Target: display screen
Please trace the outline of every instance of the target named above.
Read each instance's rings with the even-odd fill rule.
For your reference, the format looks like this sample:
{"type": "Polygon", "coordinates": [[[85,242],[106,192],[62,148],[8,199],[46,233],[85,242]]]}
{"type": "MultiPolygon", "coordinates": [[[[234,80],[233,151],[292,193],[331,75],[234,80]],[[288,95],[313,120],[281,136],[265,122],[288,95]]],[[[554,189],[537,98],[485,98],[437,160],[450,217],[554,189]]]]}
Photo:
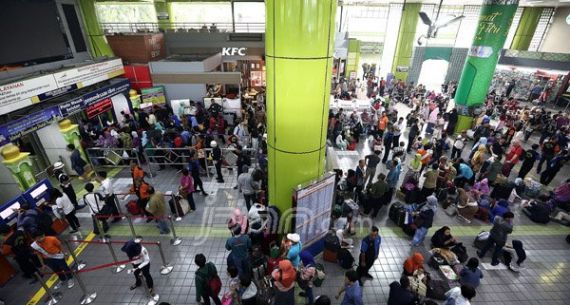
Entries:
{"type": "Polygon", "coordinates": [[[0,3],[0,28],[3,32],[0,50],[0,65],[13,65],[31,62],[46,62],[54,60],[61,60],[71,53],[68,47],[58,19],[57,7],[54,0],[2,0],[0,3]]]}

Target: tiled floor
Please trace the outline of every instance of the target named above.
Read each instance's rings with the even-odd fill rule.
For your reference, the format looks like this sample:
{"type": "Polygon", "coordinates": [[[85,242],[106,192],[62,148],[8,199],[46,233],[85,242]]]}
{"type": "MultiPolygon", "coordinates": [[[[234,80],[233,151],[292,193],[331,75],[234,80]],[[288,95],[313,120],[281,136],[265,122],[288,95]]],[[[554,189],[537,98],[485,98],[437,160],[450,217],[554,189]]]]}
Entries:
{"type": "MultiPolygon", "coordinates": [[[[210,196],[194,195],[198,210],[175,223],[177,233],[184,240],[180,246],[171,246],[169,242],[171,236],[161,236],[154,224],[147,224],[141,219],[134,220],[136,234],[144,236],[146,241],[160,241],[163,246],[166,260],[174,266],[174,271],[168,275],[160,275],[161,260],[157,247],[153,245],[148,246],[152,258],[151,271],[155,281],[155,290],[162,300],[174,304],[195,304],[194,275],[196,268],[193,262],[195,254],[203,253],[218,266],[225,287],[228,278],[225,273],[227,252],[223,247],[228,234],[225,223],[233,208],[238,207],[245,209],[243,197],[233,187],[236,182],[235,172],[224,171],[225,184],[205,180],[205,186],[210,196]]],[[[570,247],[565,241],[566,235],[570,234],[570,228],[553,223],[546,225],[534,224],[515,207],[515,231],[512,236],[523,241],[528,255],[526,269],[517,274],[507,270],[484,270],[484,278],[473,303],[486,305],[567,304],[570,297],[570,247]]],[[[380,256],[372,270],[375,279],[365,283],[364,294],[365,304],[386,304],[390,282],[399,279],[404,259],[414,251],[419,251],[427,255],[427,249],[420,247],[412,250],[409,245],[409,238],[387,218],[387,211],[385,207],[373,223],[380,227],[382,242],[380,256]]],[[[97,292],[98,296],[94,304],[145,304],[146,297],[141,289],[131,291],[127,288],[133,283],[133,276],[124,271],[116,275],[107,269],[81,274],[89,291],[97,292]]],[[[467,246],[470,256],[476,252],[471,246],[474,236],[482,230],[489,230],[489,225],[475,222],[466,224],[448,216],[440,209],[436,215],[434,229],[442,225],[452,226],[452,232],[467,246]]],[[[0,297],[8,304],[25,304],[39,290],[39,284],[29,285],[20,276],[16,277],[0,289],[0,297]]],[[[343,280],[343,271],[337,265],[324,262],[327,275],[323,286],[316,289],[316,294],[335,295],[343,280]]],[[[106,245],[88,245],[80,255],[80,259],[84,261],[91,267],[112,261],[106,245]]],[[[148,181],[163,192],[176,190],[179,176],[175,169],[165,169],[148,181]]],[[[358,159],[370,151],[364,142],[358,152],[338,152],[338,164],[342,169],[354,168],[358,159]]],[[[116,242],[130,238],[130,230],[125,220],[121,223],[113,224],[110,233],[116,242]]],[[[77,285],[72,290],[62,289],[64,296],[60,304],[78,304],[81,296],[81,289],[77,285]]],[[[125,169],[115,177],[116,192],[126,191],[131,176],[125,169]]],[[[82,209],[83,236],[87,236],[91,223],[82,209]]],[[[566,166],[551,185],[554,186],[567,177],[570,172],[566,166]]],[[[113,246],[120,260],[125,259],[125,255],[120,250],[120,243],[113,246]]],[[[367,228],[361,228],[355,237],[359,239],[366,234],[367,228]]],[[[438,271],[430,270],[435,277],[439,277],[438,271]]],[[[358,249],[353,249],[353,254],[357,257],[358,249]]],[[[295,304],[305,304],[301,298],[295,304]]],[[[123,204],[129,199],[120,197],[123,204]]],[[[378,172],[387,172],[379,167],[378,172]]],[[[488,256],[483,262],[491,261],[488,256]]],[[[371,223],[362,219],[361,223],[371,223]]],[[[337,305],[341,301],[332,301],[337,305]]]]}

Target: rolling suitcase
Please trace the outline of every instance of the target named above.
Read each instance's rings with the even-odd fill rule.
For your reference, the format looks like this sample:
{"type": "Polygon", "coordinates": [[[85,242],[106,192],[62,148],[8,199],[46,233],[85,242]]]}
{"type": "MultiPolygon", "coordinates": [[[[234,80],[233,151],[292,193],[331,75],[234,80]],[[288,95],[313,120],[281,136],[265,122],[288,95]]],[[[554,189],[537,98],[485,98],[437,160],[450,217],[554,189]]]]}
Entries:
{"type": "Polygon", "coordinates": [[[405,207],[402,203],[398,202],[394,202],[390,207],[389,212],[389,217],[397,226],[401,227],[404,223],[406,213],[405,208],[405,207]]]}

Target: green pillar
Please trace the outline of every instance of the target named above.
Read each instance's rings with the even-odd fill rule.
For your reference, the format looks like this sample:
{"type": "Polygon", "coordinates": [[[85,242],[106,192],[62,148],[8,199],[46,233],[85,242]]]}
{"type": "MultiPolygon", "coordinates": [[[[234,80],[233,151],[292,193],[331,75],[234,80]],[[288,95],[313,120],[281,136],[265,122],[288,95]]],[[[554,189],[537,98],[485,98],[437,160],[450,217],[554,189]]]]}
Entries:
{"type": "Polygon", "coordinates": [[[421,3],[406,3],[403,7],[402,15],[400,23],[399,31],[391,72],[395,75],[396,79],[406,80],[409,72],[399,72],[397,67],[405,67],[409,69],[412,62],[413,48],[414,48],[416,28],[419,16],[419,12],[421,8],[421,3]]]}
{"type": "MultiPolygon", "coordinates": [[[[345,74],[346,79],[350,79],[350,76],[352,72],[358,73],[360,57],[361,48],[361,44],[359,40],[352,38],[349,39],[347,59],[346,63],[345,74]]],[[[354,78],[358,78],[358,74],[357,76],[354,78]]]]}
{"type": "Polygon", "coordinates": [[[498,57],[507,37],[513,18],[518,6],[518,0],[485,0],[481,9],[478,26],[461,75],[455,97],[455,102],[459,115],[459,120],[457,124],[456,130],[459,131],[471,128],[472,116],[470,109],[482,105],[485,101],[486,96],[498,61],[498,57]]]}
{"type": "Polygon", "coordinates": [[[334,53],[334,31],[336,4],[338,0],[266,0],[266,45],[267,103],[269,203],[278,207],[283,212],[292,207],[292,190],[298,185],[320,177],[325,172],[325,161],[326,139],[329,105],[330,82],[332,71],[332,60],[334,53]]]}
{"type": "Polygon", "coordinates": [[[95,4],[95,0],[78,0],[82,15],[83,16],[84,28],[85,33],[88,38],[91,55],[95,58],[97,57],[106,56],[112,57],[114,55],[110,47],[107,42],[96,15],[95,4]]]}
{"type": "Polygon", "coordinates": [[[73,144],[80,153],[85,162],[89,163],[89,160],[81,144],[81,141],[79,127],[77,124],[73,124],[69,119],[64,119],[58,123],[60,133],[64,136],[65,141],[69,144],[73,144]]]}
{"type": "Polygon", "coordinates": [[[36,184],[36,180],[32,170],[32,163],[29,157],[29,152],[22,153],[16,145],[9,143],[2,148],[1,154],[4,159],[2,162],[11,172],[14,179],[18,183],[19,187],[22,191],[26,191],[28,189],[32,186],[36,184]]]}
{"type": "Polygon", "coordinates": [[[529,47],[536,30],[536,28],[540,19],[543,9],[542,7],[525,7],[522,14],[521,18],[511,44],[510,49],[526,51],[529,47]]]}
{"type": "Polygon", "coordinates": [[[173,20],[173,18],[171,8],[171,4],[169,3],[165,0],[154,0],[154,5],[157,17],[158,26],[160,30],[165,30],[170,29],[172,28],[171,24],[171,20],[173,20]]]}

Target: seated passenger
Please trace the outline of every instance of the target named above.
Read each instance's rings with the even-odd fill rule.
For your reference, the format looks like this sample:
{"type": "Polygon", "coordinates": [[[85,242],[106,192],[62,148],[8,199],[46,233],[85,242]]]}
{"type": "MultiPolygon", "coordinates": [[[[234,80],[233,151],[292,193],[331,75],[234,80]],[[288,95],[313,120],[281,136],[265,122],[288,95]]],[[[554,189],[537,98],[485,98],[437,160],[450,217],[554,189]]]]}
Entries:
{"type": "Polygon", "coordinates": [[[420,269],[423,270],[424,258],[422,254],[417,252],[416,252],[404,262],[404,269],[403,273],[408,276],[412,276],[415,271],[420,269]]]}
{"type": "Polygon", "coordinates": [[[543,195],[541,195],[538,199],[529,201],[530,202],[521,204],[522,209],[523,213],[527,215],[532,221],[543,224],[547,224],[550,220],[550,215],[552,212],[551,205],[547,202],[548,198],[543,195]]]}
{"type": "Polygon", "coordinates": [[[479,287],[480,281],[483,277],[483,273],[479,268],[479,261],[476,257],[471,257],[468,261],[465,267],[461,271],[459,275],[461,284],[466,284],[470,285],[475,288],[479,287]]]}
{"type": "Polygon", "coordinates": [[[390,284],[390,288],[389,297],[386,305],[408,305],[413,304],[416,299],[415,295],[410,291],[410,279],[406,276],[402,276],[399,281],[400,282],[395,281],[390,284]]]}
{"type": "Polygon", "coordinates": [[[341,150],[346,150],[348,146],[348,141],[347,141],[344,139],[342,134],[339,134],[336,138],[335,143],[338,149],[339,148],[341,150]]]}
{"type": "Polygon", "coordinates": [[[451,234],[450,228],[446,226],[443,226],[443,227],[436,231],[432,237],[431,240],[432,244],[432,248],[450,248],[457,244],[456,240],[451,234]]]}
{"type": "Polygon", "coordinates": [[[464,220],[469,223],[473,220],[474,216],[478,211],[479,207],[476,201],[471,197],[469,192],[462,188],[457,189],[458,194],[457,199],[457,208],[458,216],[464,220]]]}
{"type": "Polygon", "coordinates": [[[493,207],[490,212],[490,217],[491,221],[494,221],[495,217],[500,215],[502,218],[505,213],[510,212],[509,203],[506,199],[502,199],[498,201],[497,201],[493,207]]]}

